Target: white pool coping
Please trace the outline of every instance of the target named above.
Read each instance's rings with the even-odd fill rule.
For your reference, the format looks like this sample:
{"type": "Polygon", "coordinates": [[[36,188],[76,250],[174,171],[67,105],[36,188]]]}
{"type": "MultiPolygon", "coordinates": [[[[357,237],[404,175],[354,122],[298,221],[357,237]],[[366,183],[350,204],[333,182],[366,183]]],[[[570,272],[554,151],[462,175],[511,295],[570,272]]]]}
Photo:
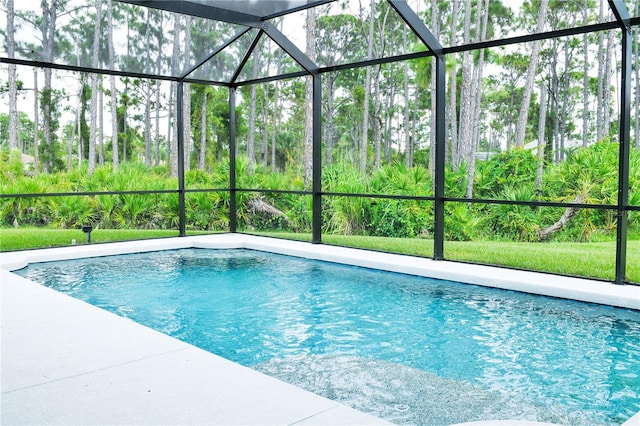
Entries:
{"type": "MultiPolygon", "coordinates": [[[[389,424],[384,421],[267,376],[30,281],[10,272],[31,263],[180,248],[246,248],[501,288],[640,310],[640,287],[618,285],[590,280],[397,255],[239,234],[214,235],[77,246],[17,252],[0,253],[1,303],[1,424],[324,424],[328,425],[389,424]]],[[[624,425],[639,424],[640,412],[624,425]]]]}
{"type": "Polygon", "coordinates": [[[595,303],[631,309],[640,310],[640,285],[617,285],[609,282],[541,273],[446,261],[435,261],[431,259],[319,244],[315,244],[241,234],[217,234],[212,235],[137,241],[130,242],[74,246],[59,248],[0,253],[0,268],[11,271],[25,267],[29,263],[150,251],[181,248],[245,248],[352,265],[498,288],[595,303]]]}

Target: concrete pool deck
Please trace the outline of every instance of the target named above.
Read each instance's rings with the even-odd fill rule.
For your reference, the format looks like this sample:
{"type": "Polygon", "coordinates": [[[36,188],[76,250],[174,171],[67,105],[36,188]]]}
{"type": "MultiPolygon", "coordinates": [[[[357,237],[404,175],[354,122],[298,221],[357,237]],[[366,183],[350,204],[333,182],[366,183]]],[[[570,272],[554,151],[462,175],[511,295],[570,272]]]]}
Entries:
{"type": "MultiPolygon", "coordinates": [[[[384,421],[256,372],[88,304],[29,281],[9,272],[35,262],[178,248],[247,248],[491,286],[636,309],[640,309],[640,288],[572,278],[472,265],[444,262],[344,248],[286,241],[238,234],[217,235],[67,247],[0,254],[1,302],[1,424],[330,424],[334,425],[389,424],[384,421]]],[[[640,424],[637,415],[626,424],[640,424]]]]}
{"type": "Polygon", "coordinates": [[[2,338],[1,381],[1,425],[28,424],[92,425],[139,424],[208,424],[348,425],[389,424],[386,422],[254,371],[128,320],[34,283],[3,270],[1,302],[2,338]]]}

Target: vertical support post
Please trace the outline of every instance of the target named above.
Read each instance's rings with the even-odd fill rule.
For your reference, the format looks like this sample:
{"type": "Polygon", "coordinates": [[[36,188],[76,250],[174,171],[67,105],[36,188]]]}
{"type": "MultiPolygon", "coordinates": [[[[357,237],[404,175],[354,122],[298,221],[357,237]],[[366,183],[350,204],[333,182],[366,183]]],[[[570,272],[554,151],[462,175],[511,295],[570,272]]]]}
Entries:
{"type": "Polygon", "coordinates": [[[321,244],[322,224],[322,197],[321,193],[322,189],[322,115],[321,111],[322,107],[321,101],[322,89],[322,81],[321,76],[317,74],[313,76],[313,86],[312,113],[313,117],[312,140],[312,161],[313,165],[312,184],[312,243],[317,244],[321,244]]]}
{"type": "Polygon", "coordinates": [[[435,166],[434,205],[434,260],[440,260],[444,259],[444,231],[445,225],[444,221],[445,217],[444,206],[445,170],[446,127],[445,118],[445,107],[446,61],[445,56],[437,55],[432,58],[436,61],[436,80],[435,95],[436,99],[435,140],[435,166]]]}
{"type": "Polygon", "coordinates": [[[229,163],[229,189],[230,193],[229,210],[229,229],[231,233],[237,233],[237,227],[236,184],[236,87],[229,87],[229,163]]]}
{"type": "Polygon", "coordinates": [[[178,81],[176,98],[177,102],[177,159],[178,171],[178,186],[179,208],[179,236],[183,237],[186,236],[186,214],[185,191],[185,167],[184,163],[185,159],[184,146],[184,125],[185,125],[183,117],[183,81],[178,81]]]}
{"type": "Polygon", "coordinates": [[[620,104],[619,141],[619,163],[618,186],[617,219],[616,260],[616,269],[615,284],[624,284],[626,275],[628,209],[629,173],[630,138],[630,116],[631,82],[632,35],[629,28],[622,28],[622,58],[620,104]]]}

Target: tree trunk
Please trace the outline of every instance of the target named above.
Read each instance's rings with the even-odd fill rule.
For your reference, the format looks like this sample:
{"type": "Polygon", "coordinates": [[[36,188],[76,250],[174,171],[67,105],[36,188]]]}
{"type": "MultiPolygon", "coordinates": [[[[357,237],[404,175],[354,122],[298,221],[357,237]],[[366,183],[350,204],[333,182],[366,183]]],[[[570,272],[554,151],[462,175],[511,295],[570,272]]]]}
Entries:
{"type": "Polygon", "coordinates": [[[203,94],[201,106],[201,135],[200,146],[199,165],[199,169],[203,171],[205,170],[206,147],[207,141],[207,86],[203,86],[203,94]]]}
{"type": "MultiPolygon", "coordinates": [[[[272,115],[271,153],[271,169],[272,173],[275,173],[277,169],[276,152],[277,133],[278,133],[280,126],[280,114],[279,110],[280,92],[280,80],[276,80],[274,83],[274,98],[272,115]]],[[[282,57],[278,55],[275,59],[276,63],[276,74],[280,75],[282,67],[282,57]]],[[[282,31],[283,20],[278,20],[278,29],[282,31]]],[[[330,144],[328,140],[326,144],[330,144]]],[[[332,73],[328,73],[327,76],[332,73]]],[[[328,164],[330,164],[329,160],[328,164]]]]}
{"type": "MultiPolygon", "coordinates": [[[[603,87],[605,70],[604,59],[605,52],[604,51],[604,32],[600,31],[598,34],[598,70],[596,100],[596,141],[600,141],[604,136],[603,113],[603,87]]],[[[600,6],[599,14],[600,18],[600,23],[604,21],[604,2],[599,2],[600,6]]]]}
{"type": "Polygon", "coordinates": [[[263,165],[266,169],[268,165],[268,159],[269,133],[268,129],[269,109],[269,93],[270,89],[268,84],[264,84],[263,96],[262,115],[263,128],[262,135],[262,142],[260,151],[261,159],[263,165]]]}
{"type": "MultiPolygon", "coordinates": [[[[16,64],[9,64],[8,69],[9,77],[9,150],[10,152],[17,148],[17,87],[16,64]]],[[[15,41],[14,37],[15,33],[14,26],[14,19],[15,15],[14,10],[14,0],[8,0],[7,5],[7,52],[9,58],[14,58],[15,54],[15,41]]]]}
{"type": "Polygon", "coordinates": [[[414,103],[412,113],[412,118],[410,138],[411,156],[411,167],[413,167],[415,162],[415,155],[416,147],[420,148],[418,141],[418,133],[416,130],[418,127],[419,103],[419,95],[418,90],[414,90],[414,103]]]}
{"type": "MultiPolygon", "coordinates": [[[[374,153],[374,168],[379,168],[381,159],[382,133],[381,100],[380,80],[381,68],[379,64],[374,66],[373,75],[373,94],[374,98],[373,121],[374,153]]],[[[387,9],[380,25],[378,33],[380,38],[380,50],[382,55],[385,49],[386,41],[386,33],[385,31],[390,9],[387,9]]],[[[374,42],[373,49],[375,50],[376,47],[374,42]]],[[[374,15],[374,9],[372,9],[372,15],[374,15]]]]}
{"type": "Polygon", "coordinates": [[[546,97],[547,91],[543,83],[540,88],[540,108],[538,132],[538,136],[537,159],[538,161],[535,185],[539,199],[543,191],[542,190],[544,163],[545,131],[546,125],[546,97]]]}
{"type": "MultiPolygon", "coordinates": [[[[462,55],[462,77],[460,93],[460,108],[458,138],[458,149],[459,153],[457,167],[461,165],[463,160],[468,162],[472,144],[471,129],[471,115],[473,110],[472,105],[473,90],[472,89],[472,66],[470,53],[467,49],[462,55]]],[[[470,41],[471,11],[471,0],[465,0],[465,8],[463,34],[463,43],[467,45],[470,41]]]]}
{"type": "MultiPolygon", "coordinates": [[[[456,54],[451,54],[451,66],[450,77],[451,79],[449,87],[450,93],[449,92],[450,100],[448,106],[448,114],[450,126],[450,152],[451,160],[454,170],[457,170],[457,165],[459,165],[458,136],[457,109],[457,79],[456,54]]],[[[452,13],[451,17],[452,21],[451,27],[450,42],[451,46],[457,46],[457,27],[458,5],[458,0],[453,0],[452,13]]]]}
{"type": "MultiPolygon", "coordinates": [[[[171,158],[171,173],[172,177],[177,177],[178,173],[178,151],[179,147],[178,136],[178,111],[175,105],[173,108],[173,116],[174,118],[172,130],[171,158]]],[[[172,86],[173,86],[172,90],[174,91],[173,95],[173,99],[177,100],[177,83],[173,83],[172,86]]]]}
{"type": "MultiPolygon", "coordinates": [[[[42,92],[42,111],[44,144],[43,151],[43,170],[47,172],[52,172],[54,168],[54,160],[55,150],[53,145],[52,130],[53,96],[52,85],[52,68],[44,68],[44,86],[42,92]]],[[[53,62],[54,41],[56,32],[57,8],[61,5],[55,0],[50,5],[47,0],[41,0],[42,13],[41,32],[43,51],[43,62],[53,62]]]]}
{"type": "MultiPolygon", "coordinates": [[[[161,80],[156,80],[155,117],[155,138],[154,161],[155,167],[160,164],[160,118],[161,100],[161,80]]],[[[162,31],[158,31],[157,36],[158,50],[163,51],[164,34],[162,31]]],[[[159,28],[163,28],[163,13],[157,13],[155,20],[157,23],[159,28]]],[[[163,55],[158,54],[156,60],[156,68],[157,72],[160,72],[162,65],[162,61],[163,55]]]]}
{"type": "MultiPolygon", "coordinates": [[[[122,158],[125,163],[127,160],[127,145],[129,141],[128,129],[127,116],[128,101],[123,102],[122,126],[122,132],[124,136],[122,147],[122,158]]],[[[128,88],[126,84],[125,85],[124,93],[128,93],[128,88]]]]}
{"type": "Polygon", "coordinates": [[[387,113],[385,127],[385,135],[384,160],[386,164],[391,164],[393,158],[392,145],[393,138],[392,137],[392,122],[393,118],[391,113],[393,105],[395,94],[394,86],[391,84],[387,93],[386,105],[387,113]]]}
{"type": "MultiPolygon", "coordinates": [[[[184,167],[185,171],[190,170],[191,160],[190,162],[193,145],[192,141],[191,120],[191,96],[190,83],[184,83],[183,94],[183,119],[184,159],[184,167]]],[[[184,28],[185,36],[185,68],[190,67],[191,33],[191,16],[185,14],[185,24],[184,28]]]]}
{"type": "Polygon", "coordinates": [[[81,135],[81,111],[83,98],[84,84],[82,74],[78,80],[77,98],[75,116],[71,141],[69,142],[68,151],[68,159],[67,166],[68,172],[71,172],[73,167],[73,146],[77,141],[78,151],[78,169],[81,169],[82,160],[80,148],[82,146],[81,135]]]}
{"type": "MultiPolygon", "coordinates": [[[[118,144],[118,140],[117,93],[116,89],[115,76],[111,74],[110,79],[111,105],[112,137],[112,157],[113,171],[117,172],[119,167],[118,144]]],[[[108,41],[109,69],[114,71],[114,57],[113,34],[113,6],[112,4],[113,0],[108,0],[108,41]]]]}
{"type": "MultiPolygon", "coordinates": [[[[408,61],[404,61],[402,65],[403,67],[403,93],[405,102],[404,109],[404,122],[405,162],[405,166],[409,168],[413,167],[413,161],[411,153],[410,121],[409,110],[409,90],[408,71],[409,73],[408,61]]],[[[407,46],[407,39],[406,26],[403,25],[402,37],[404,46],[407,46]]]]}
{"type": "Polygon", "coordinates": [[[151,80],[147,79],[144,83],[145,93],[144,126],[144,160],[146,168],[150,168],[152,164],[152,152],[151,148],[152,144],[151,125],[151,99],[152,95],[151,90],[152,84],[151,80]]]}
{"type": "MultiPolygon", "coordinates": [[[[470,138],[471,136],[471,143],[469,148],[467,160],[468,164],[466,198],[473,198],[473,191],[475,176],[476,154],[479,143],[480,133],[480,120],[482,96],[482,85],[485,56],[485,51],[483,48],[480,52],[475,74],[474,82],[472,89],[475,95],[472,99],[471,105],[472,109],[470,138]]],[[[478,8],[476,22],[476,26],[480,42],[485,40],[488,27],[489,0],[485,0],[484,8],[482,8],[482,0],[478,0],[478,8]],[[482,16],[482,23],[480,23],[480,16],[482,16]]]]}
{"type": "Polygon", "coordinates": [[[381,108],[380,85],[380,65],[376,65],[374,68],[374,77],[373,81],[374,87],[374,108],[373,119],[374,141],[374,168],[379,168],[380,166],[382,137],[382,120],[380,114],[381,108]]]}
{"type": "MultiPolygon", "coordinates": [[[[529,109],[533,87],[535,74],[539,58],[541,40],[537,40],[533,42],[530,60],[523,92],[523,97],[520,109],[518,121],[516,129],[516,139],[515,143],[516,147],[522,147],[525,140],[529,109]]],[[[536,29],[536,33],[540,33],[543,31],[549,0],[541,0],[540,7],[538,14],[538,20],[536,29]]]]}
{"type": "MultiPolygon", "coordinates": [[[[142,86],[144,91],[144,162],[147,169],[151,167],[152,163],[152,152],[151,147],[152,143],[151,132],[151,113],[152,83],[150,79],[145,79],[142,86]]],[[[151,48],[150,37],[150,17],[151,11],[147,8],[146,13],[145,50],[146,52],[145,68],[150,69],[150,52],[151,48]]]]}
{"type": "MultiPolygon", "coordinates": [[[[555,223],[547,228],[536,231],[537,236],[540,241],[546,240],[554,233],[562,229],[580,212],[580,208],[574,207],[568,207],[563,214],[559,220],[555,223]]],[[[584,198],[584,195],[579,195],[574,198],[575,199],[571,202],[577,204],[582,202],[584,198]]]]}
{"type": "MultiPolygon", "coordinates": [[[[348,130],[352,143],[352,150],[346,152],[346,155],[351,161],[353,168],[359,170],[360,164],[360,150],[359,141],[361,141],[361,135],[362,127],[358,125],[349,126],[348,130]]],[[[360,116],[356,117],[354,111],[348,112],[348,117],[350,122],[355,123],[362,118],[360,116]]]]}
{"type": "Polygon", "coordinates": [[[39,100],[38,81],[38,68],[34,66],[33,70],[34,74],[34,169],[36,174],[40,170],[39,165],[39,105],[38,98],[39,100]]]}
{"type": "Polygon", "coordinates": [[[564,62],[565,70],[563,74],[562,87],[562,97],[560,114],[561,116],[559,156],[559,161],[563,161],[565,158],[565,149],[567,134],[567,127],[569,104],[569,90],[570,70],[570,60],[568,39],[564,39],[564,62]]]}
{"type": "MultiPolygon", "coordinates": [[[[92,72],[91,77],[91,102],[90,125],[88,160],[88,172],[90,176],[96,168],[96,147],[97,121],[98,91],[98,74],[92,72]]],[[[102,8],[102,0],[97,0],[96,11],[96,19],[92,53],[92,68],[99,68],[99,45],[101,34],[102,8]]]]}
{"type": "MultiPolygon", "coordinates": [[[[367,66],[365,74],[364,100],[363,105],[363,120],[360,149],[360,172],[363,176],[366,172],[368,152],[369,115],[369,107],[371,87],[371,66],[367,66]]],[[[373,55],[374,40],[375,8],[375,1],[371,0],[370,4],[369,19],[368,42],[367,59],[372,59],[373,55]]]]}
{"type": "Polygon", "coordinates": [[[325,166],[331,166],[332,162],[334,143],[334,135],[335,131],[334,126],[334,118],[335,110],[334,112],[335,81],[335,77],[334,73],[326,73],[324,76],[324,85],[326,88],[326,119],[324,136],[325,138],[325,166]]]}
{"type": "MultiPolygon", "coordinates": [[[[435,164],[436,128],[436,109],[437,109],[435,93],[436,93],[436,75],[437,71],[435,58],[431,58],[431,73],[430,90],[432,94],[431,99],[430,128],[430,136],[428,168],[432,181],[432,189],[435,193],[435,164]]],[[[432,0],[431,5],[431,20],[432,30],[436,38],[440,38],[440,27],[438,17],[438,0],[432,0]]]]}
{"type": "MultiPolygon", "coordinates": [[[[179,14],[174,14],[174,29],[172,55],[172,69],[173,75],[177,75],[179,68],[180,46],[181,19],[179,14]]],[[[173,143],[171,147],[171,177],[177,177],[178,173],[178,157],[177,153],[178,145],[178,131],[177,127],[178,119],[177,108],[173,108],[173,114],[169,116],[173,118],[173,143]]],[[[176,96],[173,98],[177,100],[177,83],[172,83],[171,94],[176,96]]],[[[172,107],[172,101],[168,104],[172,107]]]]}
{"type": "MultiPolygon", "coordinates": [[[[583,123],[582,136],[582,145],[584,148],[588,147],[589,110],[589,77],[588,75],[589,69],[588,46],[589,48],[588,34],[584,32],[583,37],[583,108],[582,119],[583,123]]],[[[584,4],[583,15],[584,21],[583,25],[588,25],[589,0],[585,0],[584,4]]]]}
{"type": "Polygon", "coordinates": [[[612,91],[611,86],[612,74],[616,71],[612,69],[612,53],[614,49],[614,32],[609,29],[607,36],[607,46],[605,50],[605,72],[603,84],[603,120],[602,124],[603,128],[603,138],[608,138],[611,134],[611,95],[612,91]]]}
{"type": "MultiPolygon", "coordinates": [[[[248,172],[253,175],[255,160],[255,144],[256,116],[257,112],[256,105],[257,100],[256,95],[257,85],[252,84],[250,88],[249,120],[247,140],[247,156],[249,164],[248,167],[248,172]]],[[[257,77],[259,57],[257,49],[254,49],[252,67],[252,80],[257,77]]]]}
{"type": "Polygon", "coordinates": [[[560,114],[558,97],[559,99],[559,79],[557,73],[557,44],[555,38],[553,41],[551,70],[552,72],[551,92],[550,92],[553,109],[553,152],[553,160],[556,165],[559,161],[559,142],[560,114]]]}
{"type": "Polygon", "coordinates": [[[98,140],[98,151],[99,165],[104,167],[104,93],[102,79],[102,75],[99,78],[99,103],[98,110],[99,117],[98,134],[97,136],[98,140]]]}
{"type": "Polygon", "coordinates": [[[75,140],[77,134],[78,136],[78,142],[80,138],[79,126],[80,120],[80,109],[81,97],[82,89],[80,88],[77,98],[75,117],[73,124],[73,128],[71,137],[68,142],[67,151],[67,172],[71,173],[73,165],[73,147],[75,140]]]}
{"type": "MultiPolygon", "coordinates": [[[[312,184],[313,166],[313,87],[313,76],[306,76],[306,82],[305,105],[305,134],[303,160],[304,170],[304,184],[305,188],[309,188],[312,184]]],[[[306,55],[313,61],[315,61],[316,40],[316,13],[315,8],[307,8],[306,25],[306,55]]]]}
{"type": "MultiPolygon", "coordinates": [[[[155,134],[154,165],[157,166],[160,164],[160,110],[161,106],[160,103],[161,85],[161,81],[157,79],[156,83],[156,87],[155,112],[155,134]]],[[[158,54],[158,58],[162,57],[158,54]]]]}
{"type": "MultiPolygon", "coordinates": [[[[277,134],[279,127],[278,117],[279,117],[278,103],[279,99],[279,89],[280,83],[278,79],[274,84],[275,85],[274,92],[274,101],[272,115],[273,113],[272,120],[271,147],[271,169],[272,173],[276,173],[276,146],[277,134]]],[[[276,72],[279,74],[280,72],[280,59],[277,59],[278,63],[276,72]]]]}
{"type": "Polygon", "coordinates": [[[174,115],[174,110],[173,106],[174,100],[174,94],[176,91],[175,83],[171,82],[170,85],[168,105],[168,112],[167,129],[166,152],[166,161],[172,170],[173,168],[173,158],[175,157],[173,154],[173,131],[175,124],[171,122],[174,115]]]}
{"type": "MultiPolygon", "coordinates": [[[[636,26],[635,29],[635,37],[632,38],[635,40],[635,57],[633,61],[635,65],[635,82],[636,82],[635,99],[635,149],[640,151],[640,27],[636,26]]],[[[635,16],[640,16],[640,2],[636,2],[636,9],[635,16]]]]}
{"type": "Polygon", "coordinates": [[[81,73],[79,81],[79,87],[77,107],[77,120],[76,125],[78,138],[77,139],[77,148],[78,170],[81,170],[82,166],[82,162],[84,157],[84,146],[82,126],[83,122],[84,107],[83,103],[85,102],[84,95],[85,97],[85,81],[86,73],[81,73]]]}

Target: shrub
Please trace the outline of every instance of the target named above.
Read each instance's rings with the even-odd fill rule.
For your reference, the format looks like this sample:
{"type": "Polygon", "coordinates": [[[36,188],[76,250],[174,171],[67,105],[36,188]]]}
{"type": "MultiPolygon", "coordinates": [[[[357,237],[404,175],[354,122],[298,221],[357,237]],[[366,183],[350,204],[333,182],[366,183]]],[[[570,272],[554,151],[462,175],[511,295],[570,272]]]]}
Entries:
{"type": "Polygon", "coordinates": [[[428,203],[428,207],[424,207],[424,203],[410,200],[380,199],[372,202],[370,206],[369,217],[367,225],[367,234],[373,236],[396,237],[412,238],[417,236],[431,234],[433,227],[433,216],[432,203],[428,203]]]}
{"type": "Polygon", "coordinates": [[[466,204],[458,203],[449,203],[445,205],[445,239],[451,241],[470,241],[478,239],[480,237],[483,224],[482,218],[478,215],[474,214],[471,206],[466,204]]]}

